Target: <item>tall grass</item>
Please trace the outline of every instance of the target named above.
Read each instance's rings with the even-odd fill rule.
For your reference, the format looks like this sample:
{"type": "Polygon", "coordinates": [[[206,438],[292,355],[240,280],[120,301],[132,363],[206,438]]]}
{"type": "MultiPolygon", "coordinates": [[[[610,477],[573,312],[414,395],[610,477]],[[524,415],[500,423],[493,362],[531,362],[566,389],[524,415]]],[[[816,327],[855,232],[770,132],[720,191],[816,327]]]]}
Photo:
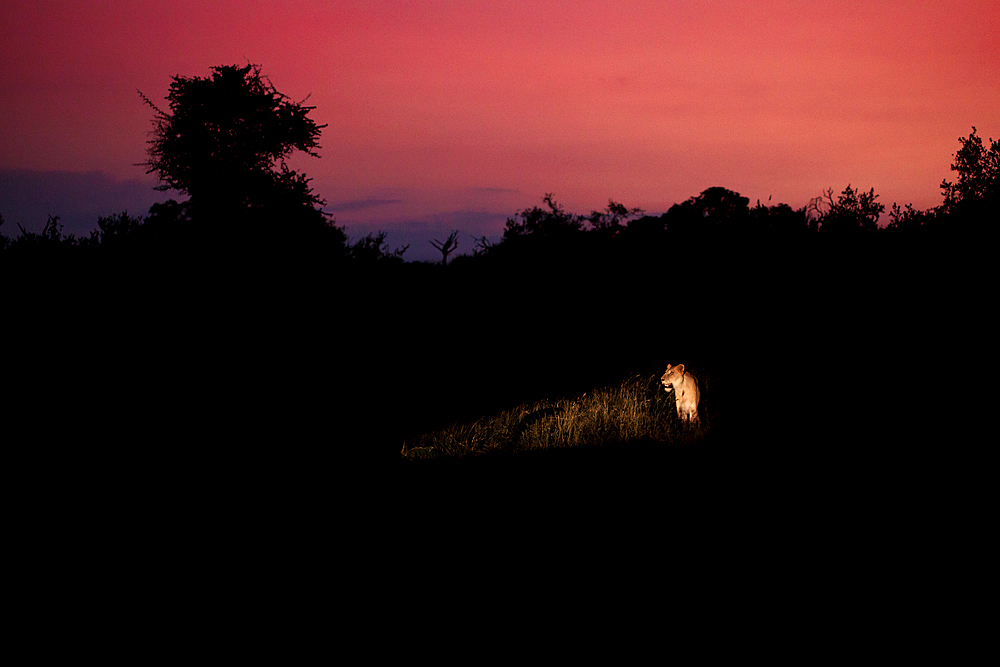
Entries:
{"type": "Polygon", "coordinates": [[[692,444],[707,434],[710,424],[704,409],[700,410],[702,423],[696,427],[682,424],[677,416],[673,393],[664,392],[658,375],[648,376],[633,376],[617,385],[592,391],[577,397],[533,402],[467,423],[460,423],[409,439],[403,443],[402,455],[409,460],[446,457],[457,458],[502,452],[506,453],[555,448],[626,445],[636,443],[671,445],[692,444]]]}

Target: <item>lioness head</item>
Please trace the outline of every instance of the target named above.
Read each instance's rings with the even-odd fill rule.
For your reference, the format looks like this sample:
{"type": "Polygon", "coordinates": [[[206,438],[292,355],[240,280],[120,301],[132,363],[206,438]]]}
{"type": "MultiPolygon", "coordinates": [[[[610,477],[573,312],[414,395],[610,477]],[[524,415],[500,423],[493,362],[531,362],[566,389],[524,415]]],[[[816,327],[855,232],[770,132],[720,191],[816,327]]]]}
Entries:
{"type": "Polygon", "coordinates": [[[666,392],[672,391],[674,382],[680,382],[684,376],[684,365],[680,364],[673,366],[668,364],[666,371],[661,377],[661,381],[664,386],[666,392]]]}

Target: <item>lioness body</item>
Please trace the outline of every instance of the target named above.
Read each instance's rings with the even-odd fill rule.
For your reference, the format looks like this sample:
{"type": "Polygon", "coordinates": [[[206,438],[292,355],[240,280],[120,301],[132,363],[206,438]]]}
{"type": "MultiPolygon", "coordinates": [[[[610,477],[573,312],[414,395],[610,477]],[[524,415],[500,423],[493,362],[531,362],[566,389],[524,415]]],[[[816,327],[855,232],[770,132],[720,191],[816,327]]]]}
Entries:
{"type": "Polygon", "coordinates": [[[699,423],[698,406],[700,399],[700,393],[697,381],[692,374],[686,372],[683,364],[672,366],[668,364],[667,369],[661,378],[666,392],[675,392],[675,400],[679,418],[686,423],[699,423]]]}

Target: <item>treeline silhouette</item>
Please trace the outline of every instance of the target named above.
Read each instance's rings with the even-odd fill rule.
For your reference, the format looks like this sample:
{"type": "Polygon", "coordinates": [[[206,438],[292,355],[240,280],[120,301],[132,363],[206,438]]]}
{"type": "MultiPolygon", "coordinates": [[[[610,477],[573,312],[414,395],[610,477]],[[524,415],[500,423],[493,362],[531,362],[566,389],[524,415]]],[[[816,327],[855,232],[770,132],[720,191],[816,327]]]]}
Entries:
{"type": "Polygon", "coordinates": [[[724,187],[710,188],[656,217],[612,200],[604,210],[570,214],[548,193],[540,205],[514,213],[499,240],[475,239],[472,253],[451,258],[459,239],[436,242],[442,263],[404,262],[406,248],[390,249],[382,232],[353,242],[324,212],[306,177],[288,169],[282,160],[293,151],[315,152],[320,128],[307,117],[310,109],[278,93],[255,65],[214,68],[211,78],[174,77],[166,113],[148,101],[156,114],[147,165],[167,187],[188,194],[187,201],[155,204],[144,218],[123,212],[100,218],[89,237],[65,236],[56,216],[40,232],[0,237],[0,265],[6,290],[8,409],[27,427],[24,444],[59,442],[51,459],[61,465],[136,465],[148,471],[192,466],[221,474],[330,475],[347,457],[376,455],[393,461],[404,436],[532,399],[587,390],[632,372],[654,372],[678,361],[713,379],[718,445],[748,447],[747,432],[761,434],[757,449],[817,438],[834,448],[866,418],[910,405],[884,386],[840,399],[858,378],[904,378],[906,363],[893,353],[926,340],[942,325],[926,313],[951,306],[939,258],[953,267],[985,231],[997,209],[999,144],[984,146],[974,127],[955,157],[956,182],[943,182],[943,204],[925,211],[893,205],[885,229],[877,226],[886,209],[873,190],[826,191],[803,208],[756,203],[724,187]],[[775,394],[774,407],[762,411],[755,394],[775,394]]]}

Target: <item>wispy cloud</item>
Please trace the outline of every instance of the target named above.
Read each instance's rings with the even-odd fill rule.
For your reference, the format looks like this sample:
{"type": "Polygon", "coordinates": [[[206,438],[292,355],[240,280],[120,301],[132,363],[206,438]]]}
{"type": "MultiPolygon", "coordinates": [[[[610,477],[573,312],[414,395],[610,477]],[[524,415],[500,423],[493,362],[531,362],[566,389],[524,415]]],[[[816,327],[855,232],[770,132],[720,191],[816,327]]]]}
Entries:
{"type": "Polygon", "coordinates": [[[369,198],[367,199],[342,202],[324,207],[328,212],[348,212],[389,205],[403,203],[405,200],[397,199],[387,199],[369,198]]]}
{"type": "Polygon", "coordinates": [[[495,194],[523,194],[520,190],[507,188],[493,187],[472,187],[468,190],[474,193],[495,194]]]}

